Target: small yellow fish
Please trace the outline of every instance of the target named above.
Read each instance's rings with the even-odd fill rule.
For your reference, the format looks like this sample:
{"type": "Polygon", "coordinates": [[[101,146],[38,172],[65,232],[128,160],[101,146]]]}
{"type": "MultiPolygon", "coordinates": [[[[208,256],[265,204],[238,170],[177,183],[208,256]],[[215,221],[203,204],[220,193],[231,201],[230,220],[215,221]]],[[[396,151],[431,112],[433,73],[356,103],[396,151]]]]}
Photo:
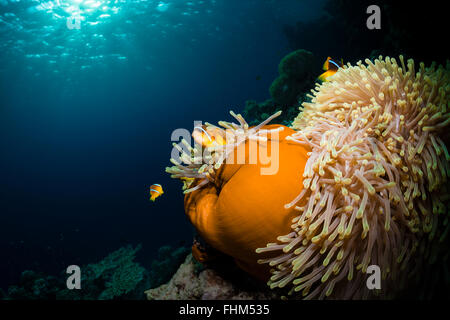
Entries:
{"type": "Polygon", "coordinates": [[[342,58],[340,62],[336,62],[335,60],[330,57],[328,57],[323,66],[323,70],[327,70],[319,76],[318,79],[322,81],[327,81],[327,78],[335,74],[338,70],[338,69],[343,67],[343,62],[342,58]]]}
{"type": "Polygon", "coordinates": [[[159,184],[154,184],[150,186],[150,200],[154,202],[156,198],[157,198],[163,194],[164,193],[161,185],[159,184]]]}
{"type": "Polygon", "coordinates": [[[226,139],[223,135],[222,131],[218,128],[212,127],[200,126],[194,128],[192,135],[196,142],[204,147],[210,147],[224,145],[226,144],[226,139]]]}
{"type": "Polygon", "coordinates": [[[195,178],[181,177],[181,179],[183,182],[183,190],[185,190],[189,189],[191,185],[192,185],[195,180],[195,178]]]}

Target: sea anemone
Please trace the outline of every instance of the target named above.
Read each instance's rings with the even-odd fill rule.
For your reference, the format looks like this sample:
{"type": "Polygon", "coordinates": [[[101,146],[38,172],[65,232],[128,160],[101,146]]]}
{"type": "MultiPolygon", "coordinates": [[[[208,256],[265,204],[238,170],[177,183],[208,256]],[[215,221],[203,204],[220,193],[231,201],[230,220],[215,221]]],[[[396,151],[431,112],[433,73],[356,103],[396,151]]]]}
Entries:
{"type": "MultiPolygon", "coordinates": [[[[282,125],[267,125],[265,124],[280,113],[277,113],[258,126],[250,128],[240,115],[232,114],[240,123],[236,124],[220,122],[223,128],[228,128],[229,133],[224,145],[209,147],[203,152],[204,164],[197,159],[202,156],[201,149],[198,139],[193,148],[184,140],[174,147],[181,153],[182,165],[173,157],[174,167],[165,169],[174,177],[183,179],[185,183],[185,213],[203,240],[211,247],[234,258],[239,267],[263,281],[267,281],[270,275],[270,267],[256,263],[261,254],[256,253],[257,248],[263,246],[270,240],[289,231],[290,221],[297,212],[293,209],[285,209],[283,205],[301,191],[302,172],[306,162],[309,148],[288,142],[285,138],[295,131],[282,125]],[[268,159],[260,154],[271,155],[268,159]],[[257,148],[251,148],[255,142],[257,148]],[[186,177],[195,179],[186,181],[186,177]],[[258,151],[256,155],[252,150],[258,151]]],[[[201,262],[209,259],[203,252],[199,255],[194,245],[194,257],[200,257],[201,262]]],[[[207,124],[205,128],[208,132],[217,131],[217,127],[207,124]]],[[[218,131],[219,135],[225,133],[218,131]]]]}
{"type": "Polygon", "coordinates": [[[322,298],[332,295],[342,298],[361,298],[369,296],[365,274],[369,265],[378,265],[382,273],[383,291],[393,294],[401,289],[405,278],[420,271],[421,261],[431,259],[433,239],[442,242],[448,232],[448,195],[447,180],[450,175],[448,150],[441,136],[445,127],[450,123],[449,96],[449,69],[431,67],[426,69],[422,63],[417,74],[413,60],[408,60],[406,67],[401,55],[400,66],[394,58],[377,59],[373,62],[366,59],[367,67],[360,62],[355,66],[349,65],[335,74],[330,81],[317,86],[313,91],[312,102],[303,104],[304,109],[292,123],[296,133],[287,138],[291,141],[311,148],[304,172],[303,190],[285,208],[295,207],[298,212],[289,234],[278,238],[278,243],[270,243],[264,248],[259,248],[257,252],[278,251],[278,257],[259,261],[274,266],[268,285],[273,288],[291,286],[290,293],[301,291],[305,298],[322,298]]]}
{"type": "MultiPolygon", "coordinates": [[[[180,145],[173,142],[173,147],[179,151],[180,155],[178,159],[174,158],[169,159],[175,166],[166,168],[166,172],[170,173],[172,178],[180,178],[185,180],[184,188],[184,193],[188,193],[197,190],[209,182],[214,182],[214,175],[216,171],[233,152],[235,149],[248,140],[259,141],[267,141],[267,135],[271,132],[261,129],[269,122],[280,115],[281,111],[277,112],[255,127],[250,127],[241,115],[230,111],[230,113],[239,123],[234,123],[222,121],[218,122],[220,127],[207,123],[202,131],[213,132],[215,136],[220,136],[226,143],[203,147],[200,141],[194,148],[183,138],[180,145]],[[189,188],[194,181],[195,178],[201,180],[195,187],[189,188]]],[[[275,128],[272,132],[284,130],[282,126],[275,128]]]]}
{"type": "Polygon", "coordinates": [[[206,147],[206,154],[199,148],[202,142],[197,139],[194,148],[185,140],[175,147],[181,154],[180,160],[170,159],[175,166],[166,170],[174,177],[184,180],[186,214],[201,236],[212,247],[233,257],[242,269],[267,282],[271,288],[283,288],[289,296],[308,298],[367,298],[372,291],[382,296],[394,296],[411,282],[409,278],[420,273],[426,261],[435,261],[449,228],[447,206],[449,201],[447,180],[450,175],[449,156],[443,135],[445,127],[450,123],[449,99],[449,67],[426,68],[421,63],[417,74],[412,60],[405,62],[400,55],[400,65],[392,57],[343,67],[326,82],[317,86],[290,128],[279,125],[267,125],[278,113],[251,129],[242,117],[233,113],[239,124],[220,122],[221,128],[208,124],[200,130],[218,133],[226,143],[206,147]],[[236,164],[230,161],[238,147],[244,147],[246,161],[250,158],[250,141],[256,141],[259,147],[273,150],[272,141],[279,145],[279,170],[272,175],[261,175],[260,168],[265,165],[260,159],[255,163],[236,164]],[[382,276],[382,290],[370,291],[366,285],[367,273],[370,265],[379,266],[382,276]]]}

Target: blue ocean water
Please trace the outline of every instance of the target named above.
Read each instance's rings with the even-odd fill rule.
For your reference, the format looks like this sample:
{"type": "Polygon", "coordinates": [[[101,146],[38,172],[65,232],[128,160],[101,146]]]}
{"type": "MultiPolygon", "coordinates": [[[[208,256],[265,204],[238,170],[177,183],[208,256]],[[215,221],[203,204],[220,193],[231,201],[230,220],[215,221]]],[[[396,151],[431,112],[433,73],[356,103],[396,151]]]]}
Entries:
{"type": "Polygon", "coordinates": [[[282,30],[285,25],[317,18],[325,1],[303,0],[166,0],[61,0],[49,1],[27,0],[0,0],[0,287],[4,288],[18,281],[21,271],[31,269],[53,274],[58,273],[68,265],[94,262],[123,245],[143,243],[139,261],[147,266],[159,247],[166,244],[191,244],[192,228],[185,217],[180,181],[171,180],[164,170],[169,164],[172,131],[177,128],[192,129],[194,119],[212,122],[229,119],[228,110],[242,112],[246,99],[262,101],[269,97],[268,87],[277,74],[279,60],[292,50],[282,30]],[[148,200],[148,186],[160,182],[166,193],[153,203],[148,200]]]}

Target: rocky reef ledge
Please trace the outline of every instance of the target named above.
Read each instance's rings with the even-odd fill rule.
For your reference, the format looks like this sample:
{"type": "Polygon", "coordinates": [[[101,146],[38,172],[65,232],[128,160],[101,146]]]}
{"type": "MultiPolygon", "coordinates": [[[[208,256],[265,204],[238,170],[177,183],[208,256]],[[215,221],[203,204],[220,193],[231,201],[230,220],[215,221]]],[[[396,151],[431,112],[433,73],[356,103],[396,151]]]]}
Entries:
{"type": "Polygon", "coordinates": [[[182,299],[191,300],[258,300],[277,299],[276,292],[266,289],[264,282],[263,285],[251,283],[254,280],[248,279],[244,281],[236,281],[236,279],[230,279],[225,275],[215,269],[209,268],[204,268],[200,271],[197,263],[190,253],[169,282],[158,287],[145,291],[148,300],[178,300],[182,299]]]}

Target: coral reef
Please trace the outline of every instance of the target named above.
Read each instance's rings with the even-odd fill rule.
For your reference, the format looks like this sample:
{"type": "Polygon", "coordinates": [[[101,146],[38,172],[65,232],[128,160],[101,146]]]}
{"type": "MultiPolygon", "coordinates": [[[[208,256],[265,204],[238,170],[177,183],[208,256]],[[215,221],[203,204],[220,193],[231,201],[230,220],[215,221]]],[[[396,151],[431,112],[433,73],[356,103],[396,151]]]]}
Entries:
{"type": "Polygon", "coordinates": [[[243,112],[244,117],[253,120],[248,124],[255,125],[261,122],[277,111],[282,109],[283,113],[278,120],[282,125],[289,125],[297,113],[297,107],[301,101],[305,101],[305,95],[313,85],[316,78],[320,70],[320,63],[316,60],[311,52],[304,50],[297,50],[285,56],[280,62],[278,68],[279,75],[272,83],[269,89],[271,98],[261,103],[252,100],[246,101],[246,105],[243,112]]]}
{"type": "Polygon", "coordinates": [[[95,299],[108,300],[119,298],[129,298],[134,299],[139,298],[139,293],[136,297],[136,288],[139,287],[139,284],[146,281],[145,276],[146,270],[140,265],[133,261],[137,252],[141,249],[140,245],[133,249],[131,246],[118,249],[110,254],[97,264],[90,264],[83,268],[82,276],[82,280],[83,285],[81,291],[82,296],[84,290],[87,297],[91,296],[95,299]],[[98,282],[104,284],[104,287],[97,286],[98,282]]]}
{"type": "MultiPolygon", "coordinates": [[[[141,249],[140,245],[134,248],[130,246],[119,248],[97,263],[90,264],[81,267],[81,290],[67,290],[66,285],[67,274],[63,272],[58,276],[51,276],[32,271],[24,271],[18,284],[10,286],[7,294],[0,291],[0,299],[15,300],[140,300],[145,299],[144,290],[157,287],[169,281],[190,252],[190,248],[182,246],[176,248],[167,245],[159,248],[157,257],[151,263],[148,271],[134,260],[137,252],[141,249]]],[[[202,266],[196,265],[196,271],[202,266]]]]}
{"type": "Polygon", "coordinates": [[[178,268],[184,261],[186,257],[190,252],[190,248],[184,247],[174,248],[168,245],[160,247],[158,251],[157,258],[152,261],[149,271],[149,288],[154,288],[159,286],[169,281],[172,276],[174,275],[178,268]]]}
{"type": "Polygon", "coordinates": [[[13,300],[91,300],[130,299],[144,299],[143,290],[149,286],[147,273],[145,269],[134,261],[135,255],[140,248],[140,245],[135,248],[128,246],[120,249],[113,252],[96,264],[90,264],[81,268],[81,284],[82,288],[78,290],[69,290],[66,286],[66,281],[67,275],[64,271],[59,277],[49,276],[32,271],[25,271],[23,272],[18,285],[9,286],[8,293],[4,299],[13,300]]]}
{"type": "Polygon", "coordinates": [[[219,272],[210,268],[197,272],[197,264],[191,255],[188,255],[175,274],[169,282],[156,288],[145,291],[148,300],[177,300],[181,299],[194,300],[200,299],[205,300],[225,299],[230,300],[248,300],[255,299],[260,300],[277,298],[275,292],[266,289],[257,284],[252,285],[253,289],[243,288],[239,284],[243,283],[234,279],[230,280],[225,277],[219,272]]]}
{"type": "Polygon", "coordinates": [[[9,286],[7,294],[2,298],[8,300],[38,300],[36,299],[54,300],[58,296],[60,291],[64,289],[64,282],[55,277],[49,276],[29,270],[27,270],[22,272],[19,283],[18,285],[9,286]]]}
{"type": "Polygon", "coordinates": [[[298,96],[310,88],[316,77],[315,74],[317,70],[313,54],[311,52],[304,50],[297,50],[290,53],[281,60],[278,68],[279,76],[274,80],[269,89],[270,94],[274,102],[282,108],[285,108],[293,105],[298,104],[298,96]]]}

